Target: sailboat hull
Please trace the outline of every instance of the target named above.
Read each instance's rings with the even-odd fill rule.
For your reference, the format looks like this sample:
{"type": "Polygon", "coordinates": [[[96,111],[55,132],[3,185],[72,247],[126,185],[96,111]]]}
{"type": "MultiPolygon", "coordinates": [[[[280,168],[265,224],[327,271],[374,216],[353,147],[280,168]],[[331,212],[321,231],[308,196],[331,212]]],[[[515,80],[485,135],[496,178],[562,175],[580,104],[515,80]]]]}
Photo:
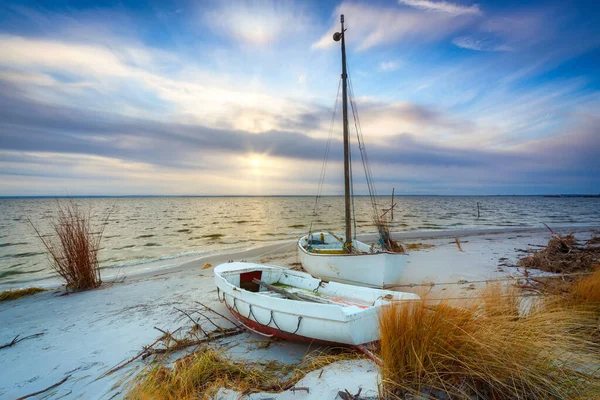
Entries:
{"type": "Polygon", "coordinates": [[[298,252],[300,261],[304,269],[313,276],[323,280],[379,288],[389,288],[401,284],[408,256],[406,254],[385,252],[373,252],[369,246],[359,241],[353,241],[353,247],[364,252],[359,254],[348,254],[341,251],[342,247],[339,239],[328,233],[312,233],[301,238],[298,243],[298,252]],[[308,246],[311,237],[323,245],[308,246]]]}

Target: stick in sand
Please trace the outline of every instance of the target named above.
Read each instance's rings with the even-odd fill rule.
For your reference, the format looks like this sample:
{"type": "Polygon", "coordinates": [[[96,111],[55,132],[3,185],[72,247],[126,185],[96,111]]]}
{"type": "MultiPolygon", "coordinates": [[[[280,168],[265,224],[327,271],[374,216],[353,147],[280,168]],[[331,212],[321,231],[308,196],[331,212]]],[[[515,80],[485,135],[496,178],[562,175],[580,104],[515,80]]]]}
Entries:
{"type": "Polygon", "coordinates": [[[460,243],[460,239],[457,237],[455,237],[456,244],[458,248],[459,251],[462,252],[463,252],[463,250],[460,243]]]}
{"type": "Polygon", "coordinates": [[[71,375],[69,375],[57,383],[56,383],[47,388],[37,392],[26,395],[17,399],[18,400],[23,400],[32,397],[50,390],[54,388],[59,386],[68,380],[71,375]]]}
{"type": "Polygon", "coordinates": [[[20,335],[15,336],[15,338],[10,342],[0,346],[0,350],[1,349],[13,346],[14,345],[21,341],[32,338],[35,338],[41,336],[45,334],[44,332],[40,333],[39,333],[31,335],[18,339],[20,335]]]}

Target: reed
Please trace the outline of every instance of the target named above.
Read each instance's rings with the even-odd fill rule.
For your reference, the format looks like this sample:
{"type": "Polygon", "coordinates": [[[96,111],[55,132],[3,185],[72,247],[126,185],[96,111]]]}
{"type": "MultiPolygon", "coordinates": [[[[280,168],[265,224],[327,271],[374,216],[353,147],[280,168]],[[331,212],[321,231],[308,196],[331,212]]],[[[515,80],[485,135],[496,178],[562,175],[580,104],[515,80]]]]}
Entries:
{"type": "Polygon", "coordinates": [[[522,304],[516,291],[493,285],[483,290],[477,297],[462,304],[452,304],[448,301],[430,305],[426,298],[412,303],[396,303],[380,312],[382,398],[403,398],[408,395],[430,398],[447,398],[466,399],[475,397],[492,399],[509,398],[531,399],[546,398],[558,399],[593,398],[600,396],[600,383],[594,370],[600,363],[598,348],[588,337],[576,333],[588,316],[587,311],[563,307],[558,304],[543,301],[522,304]]]}
{"type": "Polygon", "coordinates": [[[79,291],[98,287],[102,283],[101,279],[98,258],[98,253],[104,229],[111,212],[107,213],[98,233],[93,233],[91,221],[90,211],[84,212],[71,198],[65,203],[57,202],[57,216],[51,223],[52,230],[55,235],[49,236],[42,235],[36,226],[29,220],[38,237],[47,251],[52,267],[65,281],[68,290],[79,291]]]}

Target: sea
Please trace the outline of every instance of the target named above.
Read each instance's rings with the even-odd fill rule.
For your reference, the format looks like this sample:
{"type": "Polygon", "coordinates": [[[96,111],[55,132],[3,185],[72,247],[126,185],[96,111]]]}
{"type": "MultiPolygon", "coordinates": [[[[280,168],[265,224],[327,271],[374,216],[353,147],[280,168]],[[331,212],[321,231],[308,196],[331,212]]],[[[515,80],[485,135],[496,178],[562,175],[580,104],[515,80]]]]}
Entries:
{"type": "MultiPolygon", "coordinates": [[[[93,230],[97,232],[104,228],[99,256],[103,277],[130,273],[150,266],[155,268],[176,263],[178,259],[246,249],[300,237],[311,229],[343,232],[344,220],[344,198],[340,196],[316,197],[165,197],[73,198],[81,210],[90,213],[93,230]]],[[[394,198],[395,207],[387,215],[393,231],[426,231],[456,229],[519,227],[562,226],[600,226],[600,197],[486,196],[398,196],[394,198]]],[[[43,246],[33,227],[50,239],[59,204],[69,200],[50,198],[0,198],[0,289],[48,284],[55,281],[56,277],[43,246]]],[[[372,204],[370,198],[357,196],[354,200],[354,223],[358,233],[376,232],[372,219],[372,204]]],[[[378,210],[382,213],[389,209],[392,203],[391,195],[376,198],[378,210]]]]}

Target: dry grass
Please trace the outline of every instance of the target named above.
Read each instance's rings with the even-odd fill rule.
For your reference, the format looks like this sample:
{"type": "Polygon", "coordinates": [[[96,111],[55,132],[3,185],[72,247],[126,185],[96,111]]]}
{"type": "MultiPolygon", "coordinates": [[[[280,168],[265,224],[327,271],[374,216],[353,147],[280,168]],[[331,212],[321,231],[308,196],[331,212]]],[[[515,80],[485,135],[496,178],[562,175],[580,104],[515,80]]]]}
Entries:
{"type": "Polygon", "coordinates": [[[579,278],[574,281],[569,290],[570,297],[570,301],[575,304],[584,305],[600,309],[600,264],[596,264],[596,270],[590,275],[584,276],[579,278]]]}
{"type": "MultiPolygon", "coordinates": [[[[90,212],[83,212],[73,200],[69,200],[63,203],[57,201],[57,217],[51,223],[54,236],[49,237],[42,235],[33,222],[29,221],[48,253],[51,264],[55,271],[65,280],[67,289],[75,291],[96,288],[101,284],[101,280],[98,259],[98,253],[104,229],[107,224],[102,223],[98,232],[93,234],[90,212]]],[[[110,212],[109,212],[103,222],[107,222],[110,212]]]]}
{"type": "Polygon", "coordinates": [[[541,250],[537,251],[530,249],[527,256],[519,260],[518,265],[527,268],[532,268],[554,273],[569,273],[587,271],[592,270],[594,262],[600,261],[600,247],[595,244],[599,237],[594,236],[583,245],[579,245],[573,234],[563,235],[553,234],[546,247],[541,250]]]}
{"type": "Polygon", "coordinates": [[[201,399],[210,398],[222,387],[246,393],[265,391],[270,392],[279,392],[290,388],[307,373],[338,361],[363,357],[361,354],[339,351],[332,354],[328,353],[313,353],[308,355],[301,365],[287,365],[272,361],[265,364],[248,364],[240,362],[234,362],[223,356],[220,351],[209,349],[204,349],[193,354],[186,356],[175,362],[173,368],[168,368],[161,364],[156,365],[142,373],[136,380],[134,385],[127,395],[128,399],[201,399]]]}
{"type": "Polygon", "coordinates": [[[408,395],[436,398],[440,397],[462,399],[475,397],[491,399],[517,398],[528,399],[549,398],[553,399],[598,398],[600,394],[600,383],[597,376],[585,372],[600,365],[597,347],[587,336],[576,334],[583,321],[589,321],[589,313],[584,310],[563,307],[555,303],[542,301],[523,307],[516,292],[491,285],[476,298],[458,307],[445,302],[430,306],[426,299],[410,303],[397,303],[383,310],[380,315],[382,374],[382,396],[389,398],[403,398],[408,395]]]}
{"type": "Polygon", "coordinates": [[[435,247],[435,245],[433,244],[425,244],[418,242],[420,243],[412,243],[404,244],[405,249],[411,251],[417,251],[425,249],[427,249],[435,247]]]}
{"type": "Polygon", "coordinates": [[[4,301],[13,300],[23,297],[33,295],[47,290],[42,288],[36,287],[30,287],[30,288],[11,290],[5,291],[0,293],[0,302],[4,301]]]}

